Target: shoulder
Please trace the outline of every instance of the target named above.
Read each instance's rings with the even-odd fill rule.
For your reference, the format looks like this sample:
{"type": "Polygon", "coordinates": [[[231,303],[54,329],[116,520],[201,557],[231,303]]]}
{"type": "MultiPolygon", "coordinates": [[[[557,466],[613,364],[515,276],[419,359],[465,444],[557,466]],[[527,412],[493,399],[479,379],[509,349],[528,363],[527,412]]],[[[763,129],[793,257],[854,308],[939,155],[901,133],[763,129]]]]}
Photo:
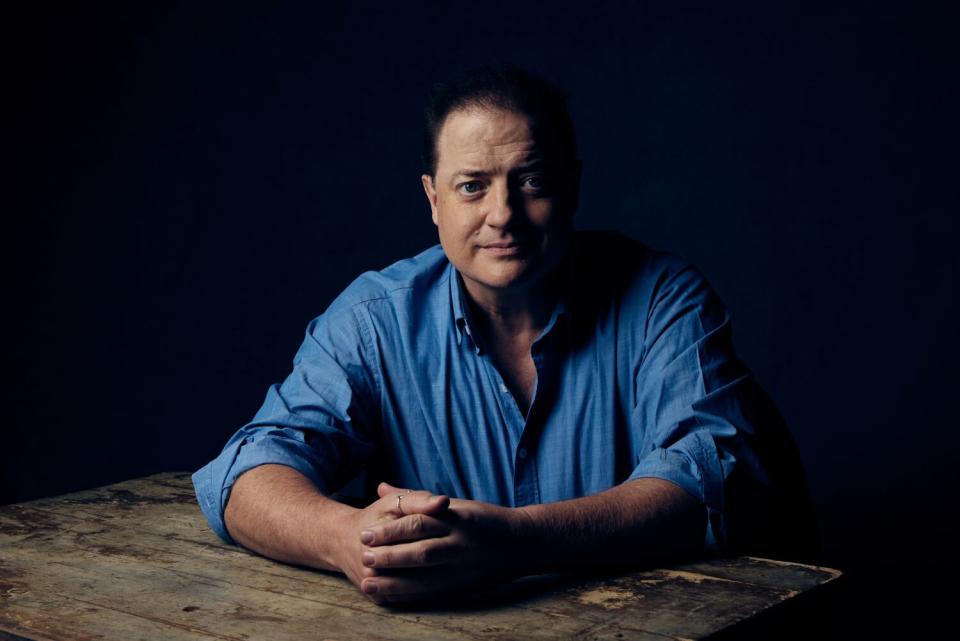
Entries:
{"type": "Polygon", "coordinates": [[[441,290],[448,277],[449,263],[440,245],[435,245],[412,257],[398,261],[379,271],[368,271],[361,274],[336,297],[322,316],[330,320],[340,319],[378,308],[389,308],[405,304],[411,300],[425,300],[441,290]]]}
{"type": "Polygon", "coordinates": [[[708,290],[709,286],[700,270],[684,258],[672,253],[658,250],[618,232],[610,231],[581,231],[576,234],[573,246],[574,279],[581,291],[588,290],[612,302],[627,303],[635,309],[637,305],[652,309],[664,296],[680,291],[694,292],[708,290]]]}
{"type": "Polygon", "coordinates": [[[608,324],[617,328],[615,332],[640,354],[646,353],[650,345],[669,332],[691,337],[700,336],[727,323],[726,309],[700,270],[687,260],[675,254],[656,250],[619,232],[578,232],[574,246],[573,289],[578,328],[585,336],[608,324]]]}
{"type": "Polygon", "coordinates": [[[375,351],[375,334],[379,333],[378,328],[389,328],[388,333],[394,335],[401,324],[409,324],[411,306],[421,305],[429,309],[443,292],[449,264],[441,248],[438,244],[413,257],[399,261],[379,271],[369,271],[360,275],[335,298],[324,312],[310,321],[306,330],[306,339],[294,361],[305,358],[319,350],[335,357],[339,362],[352,362],[359,358],[370,358],[375,351]]]}

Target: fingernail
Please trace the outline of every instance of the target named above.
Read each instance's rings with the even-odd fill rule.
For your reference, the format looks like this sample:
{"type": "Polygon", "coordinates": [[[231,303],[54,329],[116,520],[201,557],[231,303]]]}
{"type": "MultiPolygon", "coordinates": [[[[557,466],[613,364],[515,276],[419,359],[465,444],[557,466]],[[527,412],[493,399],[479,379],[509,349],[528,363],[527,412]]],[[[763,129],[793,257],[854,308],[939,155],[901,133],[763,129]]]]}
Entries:
{"type": "Polygon", "coordinates": [[[371,581],[369,581],[363,584],[363,591],[368,594],[373,594],[377,593],[378,589],[377,584],[371,581]]]}
{"type": "Polygon", "coordinates": [[[368,530],[361,531],[360,539],[363,544],[367,544],[372,543],[374,539],[374,535],[372,531],[368,530]]]}
{"type": "Polygon", "coordinates": [[[369,551],[365,551],[362,556],[362,561],[364,565],[368,567],[372,567],[375,563],[375,555],[369,551]]]}

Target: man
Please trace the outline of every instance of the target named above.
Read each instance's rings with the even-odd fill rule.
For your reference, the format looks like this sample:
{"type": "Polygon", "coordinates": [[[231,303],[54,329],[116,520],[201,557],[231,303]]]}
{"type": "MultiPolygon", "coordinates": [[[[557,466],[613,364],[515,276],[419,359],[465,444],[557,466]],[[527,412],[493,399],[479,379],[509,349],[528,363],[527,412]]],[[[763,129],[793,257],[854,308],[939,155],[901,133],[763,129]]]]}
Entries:
{"type": "Polygon", "coordinates": [[[310,325],[286,382],[272,387],[257,417],[230,440],[220,456],[193,476],[199,501],[213,528],[224,538],[276,560],[342,572],[376,603],[410,601],[494,584],[522,575],[590,564],[638,565],[716,549],[774,549],[785,539],[783,523],[796,515],[797,492],[784,502],[774,475],[800,479],[789,448],[765,459],[766,443],[784,443],[777,414],[733,353],[727,314],[701,275],[685,263],[617,235],[573,233],[580,174],[573,129],[562,96],[541,79],[513,68],[486,68],[437,89],[427,114],[424,187],[441,245],[377,273],[362,274],[310,325]],[[361,470],[377,481],[379,498],[363,508],[350,507],[329,497],[361,470]]]}

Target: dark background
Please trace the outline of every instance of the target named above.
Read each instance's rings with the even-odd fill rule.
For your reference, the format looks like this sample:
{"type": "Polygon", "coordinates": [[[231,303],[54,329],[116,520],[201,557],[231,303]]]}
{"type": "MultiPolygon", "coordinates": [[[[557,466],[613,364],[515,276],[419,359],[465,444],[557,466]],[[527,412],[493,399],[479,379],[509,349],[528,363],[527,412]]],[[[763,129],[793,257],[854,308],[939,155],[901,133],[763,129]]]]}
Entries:
{"type": "Polygon", "coordinates": [[[437,242],[419,180],[419,116],[429,84],[464,66],[505,59],[537,70],[570,91],[584,167],[580,228],[614,228],[686,257],[702,268],[731,309],[739,351],[786,416],[802,453],[825,544],[825,562],[847,570],[856,588],[849,615],[856,625],[902,615],[921,622],[936,612],[955,568],[958,448],[956,413],[958,172],[957,15],[936,5],[853,3],[757,5],[589,2],[570,9],[504,3],[340,4],[262,2],[197,7],[189,3],[70,4],[28,3],[3,8],[5,219],[12,224],[13,280],[5,299],[12,416],[0,446],[0,503],[27,500],[166,470],[195,470],[215,455],[231,433],[255,413],[269,384],[283,380],[306,325],[359,273],[407,257],[437,242]]]}

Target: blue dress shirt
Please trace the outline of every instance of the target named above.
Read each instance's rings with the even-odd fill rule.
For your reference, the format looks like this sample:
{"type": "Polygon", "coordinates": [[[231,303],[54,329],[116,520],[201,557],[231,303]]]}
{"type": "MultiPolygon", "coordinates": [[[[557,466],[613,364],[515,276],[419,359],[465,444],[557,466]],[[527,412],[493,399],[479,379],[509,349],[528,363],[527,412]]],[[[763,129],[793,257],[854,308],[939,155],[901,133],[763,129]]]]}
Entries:
{"type": "Polygon", "coordinates": [[[281,385],[273,385],[252,422],[238,430],[215,459],[192,476],[199,502],[213,530],[229,542],[222,515],[236,477],[265,462],[287,465],[307,476],[325,493],[334,492],[361,471],[395,485],[509,506],[551,502],[594,494],[629,480],[650,476],[672,482],[702,501],[707,519],[705,548],[722,547],[735,524],[733,507],[770,494],[770,479],[756,446],[765,423],[778,421],[776,412],[733,351],[729,319],[724,307],[700,273],[678,257],[654,251],[616,233],[578,232],[560,269],[565,285],[549,322],[531,348],[538,378],[529,411],[524,417],[489,355],[476,340],[462,279],[438,245],[380,271],[362,274],[318,317],[310,322],[290,374],[281,385]]]}

